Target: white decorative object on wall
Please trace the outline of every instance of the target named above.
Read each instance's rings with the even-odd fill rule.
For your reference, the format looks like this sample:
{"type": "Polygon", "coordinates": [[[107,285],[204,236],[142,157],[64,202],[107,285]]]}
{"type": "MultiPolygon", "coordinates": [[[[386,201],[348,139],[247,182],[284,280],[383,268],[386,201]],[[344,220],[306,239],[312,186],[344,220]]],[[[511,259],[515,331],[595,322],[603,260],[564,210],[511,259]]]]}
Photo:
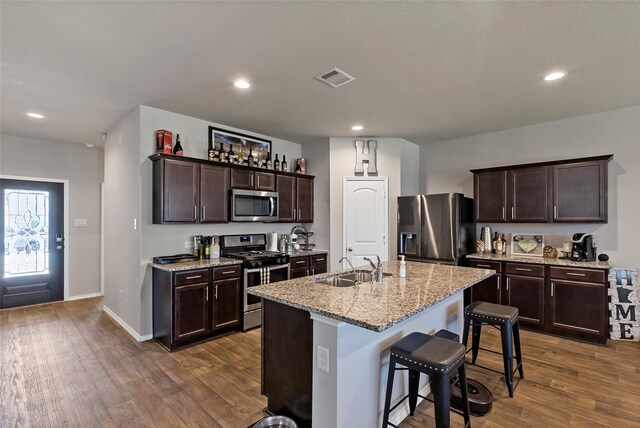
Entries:
{"type": "Polygon", "coordinates": [[[639,268],[614,268],[610,270],[609,278],[610,314],[610,339],[621,340],[640,341],[640,320],[638,310],[640,303],[640,290],[638,278],[639,268]]]}
{"type": "Polygon", "coordinates": [[[364,164],[366,161],[368,166],[367,171],[367,176],[377,176],[378,173],[377,168],[377,140],[369,140],[365,142],[364,140],[355,140],[356,155],[355,174],[357,176],[364,176],[364,164]]]}

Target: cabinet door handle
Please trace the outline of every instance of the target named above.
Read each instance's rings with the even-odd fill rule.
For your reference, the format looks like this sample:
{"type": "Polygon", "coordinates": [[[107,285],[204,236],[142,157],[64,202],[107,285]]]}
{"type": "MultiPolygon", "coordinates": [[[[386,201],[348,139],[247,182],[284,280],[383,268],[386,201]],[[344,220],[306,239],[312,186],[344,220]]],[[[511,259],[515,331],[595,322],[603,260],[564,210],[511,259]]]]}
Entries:
{"type": "Polygon", "coordinates": [[[315,273],[315,269],[313,268],[311,268],[310,273],[310,275],[314,275],[315,273]]]}
{"type": "Polygon", "coordinates": [[[554,205],[554,219],[557,219],[558,218],[557,211],[557,207],[558,206],[554,205]]]}
{"type": "Polygon", "coordinates": [[[552,281],[551,286],[551,297],[555,296],[554,295],[554,291],[555,285],[552,281]]]}
{"type": "Polygon", "coordinates": [[[235,273],[235,271],[225,271],[221,273],[224,275],[226,275],[235,273]]]}
{"type": "Polygon", "coordinates": [[[208,285],[205,290],[206,290],[206,301],[210,300],[209,299],[209,290],[208,285]]]}
{"type": "Polygon", "coordinates": [[[197,218],[197,205],[194,205],[194,209],[193,218],[195,221],[197,218]]]}
{"type": "Polygon", "coordinates": [[[491,267],[490,265],[482,264],[477,264],[477,267],[489,268],[491,267]]]}
{"type": "Polygon", "coordinates": [[[299,261],[296,261],[296,264],[303,264],[307,262],[305,261],[301,261],[303,260],[299,261]]]}
{"type": "Polygon", "coordinates": [[[505,220],[506,220],[505,215],[505,208],[503,205],[502,210],[502,219],[505,220]]]}
{"type": "Polygon", "coordinates": [[[203,276],[201,275],[198,275],[194,276],[189,276],[185,278],[188,280],[200,278],[203,276]]]}
{"type": "Polygon", "coordinates": [[[582,273],[579,273],[567,272],[566,275],[570,276],[585,277],[586,275],[582,273]]]}
{"type": "Polygon", "coordinates": [[[301,213],[301,209],[298,209],[298,219],[300,220],[302,216],[301,213]]]}
{"type": "Polygon", "coordinates": [[[322,261],[326,261],[325,260],[324,258],[319,258],[315,260],[318,262],[322,261]]]}
{"type": "Polygon", "coordinates": [[[251,175],[250,178],[250,183],[251,187],[254,187],[254,175],[251,175]]]}
{"type": "Polygon", "coordinates": [[[521,271],[532,272],[532,269],[522,268],[516,268],[517,271],[521,271]]]}
{"type": "Polygon", "coordinates": [[[206,209],[204,205],[202,207],[202,211],[201,220],[204,220],[206,216],[206,209]]]}
{"type": "Polygon", "coordinates": [[[514,219],[515,219],[515,206],[512,206],[511,213],[511,218],[514,219]]]}
{"type": "Polygon", "coordinates": [[[214,299],[217,300],[218,296],[218,285],[215,285],[215,294],[214,299]]]}
{"type": "Polygon", "coordinates": [[[259,188],[260,186],[260,177],[261,176],[257,175],[257,183],[256,188],[259,188]]]}

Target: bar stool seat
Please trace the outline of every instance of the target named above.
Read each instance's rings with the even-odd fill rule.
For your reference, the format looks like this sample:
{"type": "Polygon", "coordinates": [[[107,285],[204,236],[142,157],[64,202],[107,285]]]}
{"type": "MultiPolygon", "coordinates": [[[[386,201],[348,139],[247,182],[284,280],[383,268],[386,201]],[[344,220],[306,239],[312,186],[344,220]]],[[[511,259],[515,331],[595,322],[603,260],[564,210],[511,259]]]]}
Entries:
{"type": "Polygon", "coordinates": [[[393,344],[390,348],[390,359],[383,419],[383,428],[393,424],[389,423],[389,413],[407,398],[409,398],[410,415],[413,416],[417,403],[419,384],[419,377],[421,373],[428,375],[431,381],[434,398],[434,405],[437,428],[449,427],[450,415],[450,386],[451,378],[457,372],[460,380],[465,426],[470,426],[470,417],[464,361],[465,361],[465,346],[455,341],[418,332],[413,332],[393,344]],[[394,374],[396,370],[409,370],[409,394],[391,408],[390,404],[393,386],[394,374]],[[396,368],[397,364],[405,368],[396,368]]]}
{"type": "MultiPolygon", "coordinates": [[[[515,347],[516,369],[519,372],[520,378],[524,378],[522,362],[518,321],[518,308],[490,303],[481,301],[476,301],[466,307],[464,311],[464,319],[463,344],[466,350],[469,333],[470,324],[473,324],[472,353],[472,359],[471,364],[475,364],[478,354],[479,349],[484,349],[479,347],[481,330],[482,325],[490,325],[498,328],[501,332],[501,339],[505,381],[510,397],[513,397],[514,392],[513,381],[513,347],[515,347]]],[[[490,352],[497,353],[493,351],[485,349],[490,352]]]]}

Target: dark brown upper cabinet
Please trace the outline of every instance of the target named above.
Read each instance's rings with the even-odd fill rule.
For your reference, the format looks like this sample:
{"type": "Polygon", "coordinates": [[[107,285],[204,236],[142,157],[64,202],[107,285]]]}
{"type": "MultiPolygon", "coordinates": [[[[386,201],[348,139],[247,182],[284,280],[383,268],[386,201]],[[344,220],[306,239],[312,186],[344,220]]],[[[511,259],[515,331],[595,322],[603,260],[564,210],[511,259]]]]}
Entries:
{"type": "Polygon", "coordinates": [[[200,159],[162,154],[156,154],[149,156],[153,163],[153,224],[229,222],[230,188],[279,192],[279,222],[313,222],[314,176],[228,164],[200,159]]]}
{"type": "Polygon", "coordinates": [[[228,222],[228,206],[229,172],[228,168],[212,165],[202,165],[185,160],[173,159],[160,159],[153,164],[153,223],[157,224],[176,223],[191,223],[228,222]]]}
{"type": "Polygon", "coordinates": [[[200,223],[213,222],[228,222],[229,216],[229,202],[228,191],[230,187],[230,172],[228,168],[210,165],[200,165],[200,223]]]}
{"type": "Polygon", "coordinates": [[[608,192],[607,185],[607,168],[608,160],[603,159],[570,164],[553,166],[553,222],[607,222],[608,218],[607,207],[608,192]]]}
{"type": "Polygon", "coordinates": [[[507,185],[509,190],[508,197],[507,221],[514,222],[540,223],[549,221],[549,168],[545,166],[528,168],[513,169],[507,170],[507,175],[508,181],[507,185]]]}
{"type": "Polygon", "coordinates": [[[268,191],[275,191],[276,185],[275,175],[273,173],[236,169],[231,169],[231,188],[268,191]]]}
{"type": "Polygon", "coordinates": [[[532,223],[565,222],[583,223],[588,222],[607,222],[607,185],[608,163],[614,155],[604,155],[595,157],[473,170],[474,178],[474,193],[475,221],[485,223],[514,222],[532,223]]]}
{"type": "Polygon", "coordinates": [[[163,159],[153,164],[153,223],[170,223],[174,222],[187,223],[196,223],[198,215],[198,204],[199,178],[200,165],[175,159],[163,159]]]}
{"type": "Polygon", "coordinates": [[[313,216],[314,208],[313,204],[314,194],[314,181],[312,178],[284,176],[278,175],[276,182],[276,188],[279,194],[279,222],[304,222],[306,223],[313,222],[313,216]]]}
{"type": "Polygon", "coordinates": [[[506,183],[507,171],[489,171],[474,173],[474,192],[475,222],[506,222],[507,188],[506,183]]]}

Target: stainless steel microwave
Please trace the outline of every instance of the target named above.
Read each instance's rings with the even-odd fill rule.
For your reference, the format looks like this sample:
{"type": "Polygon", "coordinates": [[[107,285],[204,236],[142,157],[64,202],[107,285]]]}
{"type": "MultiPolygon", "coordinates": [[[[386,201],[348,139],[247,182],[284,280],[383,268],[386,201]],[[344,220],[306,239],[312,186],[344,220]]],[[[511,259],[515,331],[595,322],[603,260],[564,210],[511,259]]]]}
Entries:
{"type": "Polygon", "coordinates": [[[277,192],[272,192],[232,189],[231,194],[231,221],[273,222],[278,221],[279,211],[279,197],[277,192]]]}

